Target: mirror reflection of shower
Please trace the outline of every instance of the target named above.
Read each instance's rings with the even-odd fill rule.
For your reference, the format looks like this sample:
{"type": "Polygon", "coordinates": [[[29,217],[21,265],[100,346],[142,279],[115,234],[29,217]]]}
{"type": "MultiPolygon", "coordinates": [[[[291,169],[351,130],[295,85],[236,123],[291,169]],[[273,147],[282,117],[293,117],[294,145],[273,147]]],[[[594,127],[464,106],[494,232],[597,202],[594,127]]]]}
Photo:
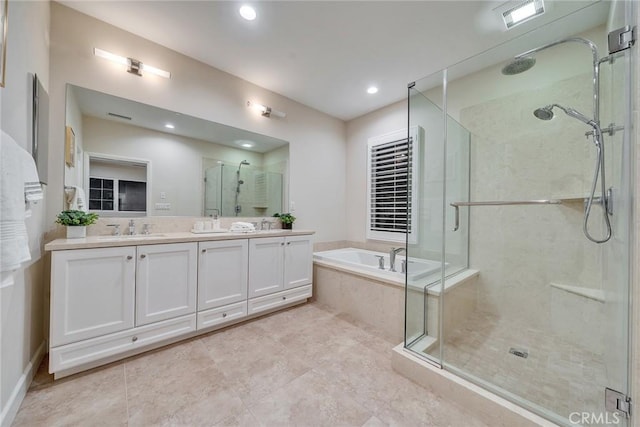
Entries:
{"type": "Polygon", "coordinates": [[[569,42],[577,42],[587,45],[591,50],[592,54],[593,88],[593,119],[570,107],[564,107],[558,104],[552,104],[536,109],[533,113],[536,118],[546,121],[551,120],[554,116],[553,109],[556,108],[563,111],[566,115],[578,120],[591,127],[592,131],[587,133],[592,139],[597,151],[597,158],[590,193],[586,204],[583,225],[583,232],[588,239],[595,243],[605,243],[611,238],[612,232],[609,216],[611,206],[606,187],[605,174],[605,160],[603,138],[603,132],[600,126],[599,101],[600,93],[599,78],[600,64],[609,60],[609,57],[599,59],[596,45],[589,40],[578,37],[573,37],[556,41],[530,50],[516,56],[513,61],[502,68],[502,75],[515,75],[526,71],[532,68],[536,62],[532,55],[545,49],[569,42]],[[594,202],[602,207],[606,230],[605,236],[601,238],[593,237],[588,228],[591,209],[594,202]],[[598,179],[600,177],[601,197],[595,197],[598,179]]]}
{"type": "Polygon", "coordinates": [[[242,160],[239,165],[236,174],[236,184],[235,199],[234,208],[235,216],[239,216],[242,211],[242,207],[239,203],[239,197],[241,189],[240,186],[245,183],[241,178],[241,168],[243,165],[248,166],[251,164],[246,160],[242,160]]]}

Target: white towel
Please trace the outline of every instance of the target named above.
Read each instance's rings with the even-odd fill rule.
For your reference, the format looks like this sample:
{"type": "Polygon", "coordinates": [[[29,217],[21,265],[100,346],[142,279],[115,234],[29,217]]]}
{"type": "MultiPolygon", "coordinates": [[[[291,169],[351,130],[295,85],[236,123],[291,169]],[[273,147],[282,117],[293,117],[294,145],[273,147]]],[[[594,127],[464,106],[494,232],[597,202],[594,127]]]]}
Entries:
{"type": "Polygon", "coordinates": [[[88,212],[88,205],[86,201],[86,196],[84,191],[82,187],[77,186],[73,186],[71,189],[67,190],[67,197],[68,209],[73,210],[79,210],[84,212],[88,212]]]}
{"type": "Polygon", "coordinates": [[[29,241],[25,222],[26,214],[30,204],[38,201],[43,197],[35,164],[31,155],[23,149],[5,132],[1,131],[0,138],[0,271],[11,271],[19,268],[21,264],[30,260],[29,241]]]}

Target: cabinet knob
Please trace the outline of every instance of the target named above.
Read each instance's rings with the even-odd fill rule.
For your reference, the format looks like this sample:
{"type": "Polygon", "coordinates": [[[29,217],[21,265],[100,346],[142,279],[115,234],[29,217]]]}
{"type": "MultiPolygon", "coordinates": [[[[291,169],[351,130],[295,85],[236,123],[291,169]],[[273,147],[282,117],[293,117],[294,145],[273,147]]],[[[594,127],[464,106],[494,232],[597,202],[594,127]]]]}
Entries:
{"type": "Polygon", "coordinates": [[[224,313],[222,315],[223,318],[227,317],[227,315],[228,314],[224,313]]]}
{"type": "Polygon", "coordinates": [[[137,336],[133,336],[132,338],[132,342],[136,342],[138,339],[138,337],[137,336]]]}
{"type": "Polygon", "coordinates": [[[146,258],[146,254],[141,254],[140,257],[142,259],[146,258]]]}
{"type": "Polygon", "coordinates": [[[282,299],[285,300],[286,300],[286,296],[283,296],[282,299]]]}
{"type": "Polygon", "coordinates": [[[283,243],[282,241],[281,246],[284,246],[284,242],[283,243]]]}
{"type": "Polygon", "coordinates": [[[206,249],[202,249],[201,251],[202,253],[206,253],[207,250],[206,249]]]}
{"type": "Polygon", "coordinates": [[[290,245],[291,243],[292,242],[287,242],[287,245],[290,245]]]}
{"type": "Polygon", "coordinates": [[[134,258],[130,255],[125,258],[128,260],[130,260],[134,258]]]}

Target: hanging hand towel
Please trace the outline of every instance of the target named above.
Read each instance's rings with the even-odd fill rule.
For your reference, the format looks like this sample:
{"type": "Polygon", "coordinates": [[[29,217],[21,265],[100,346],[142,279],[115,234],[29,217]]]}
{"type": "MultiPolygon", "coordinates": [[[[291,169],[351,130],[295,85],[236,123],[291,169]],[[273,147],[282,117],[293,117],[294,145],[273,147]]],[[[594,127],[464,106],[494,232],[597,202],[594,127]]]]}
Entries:
{"type": "Polygon", "coordinates": [[[69,187],[67,191],[67,201],[69,210],[79,210],[84,212],[88,212],[88,206],[86,200],[86,196],[84,190],[78,186],[69,187]]]}
{"type": "Polygon", "coordinates": [[[25,222],[27,203],[35,202],[42,199],[42,190],[39,183],[36,166],[30,154],[19,146],[5,131],[0,131],[0,246],[0,271],[11,271],[19,268],[21,264],[31,259],[25,222]]]}

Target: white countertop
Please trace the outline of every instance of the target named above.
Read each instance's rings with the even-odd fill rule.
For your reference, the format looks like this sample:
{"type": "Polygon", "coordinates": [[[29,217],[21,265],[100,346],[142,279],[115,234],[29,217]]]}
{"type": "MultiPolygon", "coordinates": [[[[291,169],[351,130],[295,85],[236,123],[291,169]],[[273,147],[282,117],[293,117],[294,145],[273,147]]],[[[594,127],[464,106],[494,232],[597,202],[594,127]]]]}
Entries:
{"type": "Polygon", "coordinates": [[[234,233],[230,232],[218,233],[195,234],[190,232],[172,232],[164,233],[160,232],[147,235],[136,235],[132,236],[126,235],[119,236],[103,235],[74,239],[57,239],[50,242],[45,245],[45,251],[112,247],[127,246],[132,246],[174,243],[192,242],[258,238],[295,236],[300,235],[310,235],[316,233],[311,230],[289,230],[277,229],[275,230],[251,232],[247,233],[234,233]]]}

